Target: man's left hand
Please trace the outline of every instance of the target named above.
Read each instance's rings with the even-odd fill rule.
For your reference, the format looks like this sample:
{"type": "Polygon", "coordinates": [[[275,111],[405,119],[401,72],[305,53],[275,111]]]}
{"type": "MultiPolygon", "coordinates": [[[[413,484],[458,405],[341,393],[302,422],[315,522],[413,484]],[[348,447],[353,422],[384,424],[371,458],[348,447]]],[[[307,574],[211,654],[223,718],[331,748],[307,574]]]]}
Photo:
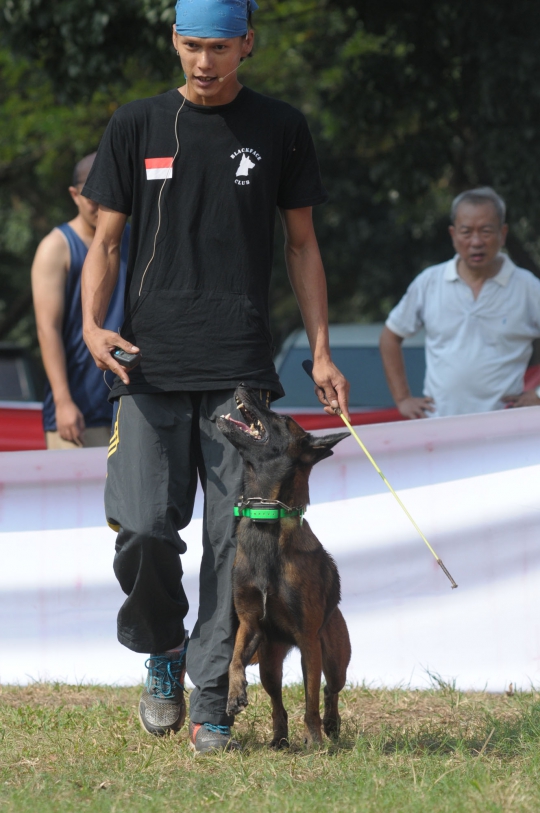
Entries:
{"type": "Polygon", "coordinates": [[[536,391],[533,389],[524,392],[520,394],[504,396],[501,400],[510,408],[536,406],[540,406],[540,398],[536,395],[536,391]]]}
{"type": "Polygon", "coordinates": [[[313,369],[313,378],[316,384],[315,392],[319,400],[324,406],[326,414],[335,415],[335,408],[339,407],[346,418],[350,420],[348,408],[348,401],[350,386],[348,381],[333,363],[331,360],[314,362],[313,369]]]}

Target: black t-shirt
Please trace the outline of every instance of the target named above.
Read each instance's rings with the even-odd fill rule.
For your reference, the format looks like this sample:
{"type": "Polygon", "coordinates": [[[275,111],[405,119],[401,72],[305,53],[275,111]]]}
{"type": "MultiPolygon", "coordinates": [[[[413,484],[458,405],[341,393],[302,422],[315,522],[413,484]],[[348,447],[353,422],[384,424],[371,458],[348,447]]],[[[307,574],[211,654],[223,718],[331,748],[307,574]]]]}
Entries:
{"type": "Polygon", "coordinates": [[[313,143],[304,116],[291,106],[243,87],[233,102],[222,106],[201,106],[190,103],[175,88],[161,95],[123,105],[110,119],[82,194],[132,218],[124,320],[122,336],[142,349],[142,363],[130,373],[131,383],[127,387],[117,378],[111,397],[129,393],[233,388],[241,383],[283,394],[272,358],[272,340],[269,328],[268,302],[276,205],[287,210],[319,204],[328,199],[321,181],[313,143]],[[161,191],[161,222],[152,261],[158,218],[158,199],[161,191]]]}

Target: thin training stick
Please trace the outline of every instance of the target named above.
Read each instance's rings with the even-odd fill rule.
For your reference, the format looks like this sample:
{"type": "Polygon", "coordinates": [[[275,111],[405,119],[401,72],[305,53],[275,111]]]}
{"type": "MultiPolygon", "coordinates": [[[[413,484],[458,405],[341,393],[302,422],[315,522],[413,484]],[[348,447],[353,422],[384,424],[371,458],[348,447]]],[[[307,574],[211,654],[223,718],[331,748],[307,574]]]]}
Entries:
{"type": "MultiPolygon", "coordinates": [[[[346,417],[344,416],[339,408],[334,408],[335,414],[339,415],[379,475],[406,515],[409,519],[447,577],[450,580],[452,589],[458,588],[458,586],[440,558],[438,556],[400,498],[397,494],[356,432],[346,417]]],[[[313,365],[312,360],[306,360],[301,364],[307,374],[313,379],[312,373],[313,365]]]]}

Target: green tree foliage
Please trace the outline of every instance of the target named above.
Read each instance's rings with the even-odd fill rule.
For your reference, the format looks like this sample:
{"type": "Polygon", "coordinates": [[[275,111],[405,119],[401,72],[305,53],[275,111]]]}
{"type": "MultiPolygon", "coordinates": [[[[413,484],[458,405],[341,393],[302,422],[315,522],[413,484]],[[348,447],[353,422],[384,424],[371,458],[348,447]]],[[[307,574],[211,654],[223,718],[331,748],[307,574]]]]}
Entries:
{"type": "Polygon", "coordinates": [[[129,69],[132,56],[136,57],[139,70],[149,78],[160,79],[170,74],[170,26],[174,19],[174,4],[166,0],[137,0],[131,3],[124,0],[55,0],[3,0],[1,5],[8,28],[8,38],[10,45],[40,64],[50,79],[57,100],[74,102],[91,97],[96,90],[105,90],[110,83],[126,89],[132,82],[129,69]]]}
{"type": "MultiPolygon", "coordinates": [[[[535,170],[540,158],[540,118],[538,114],[540,53],[537,43],[540,8],[534,1],[390,0],[383,4],[368,0],[263,0],[255,19],[257,36],[255,56],[242,67],[243,82],[260,91],[286,100],[303,109],[312,127],[330,202],[314,212],[329,281],[331,319],[338,321],[382,318],[418,271],[452,254],[447,232],[449,203],[456,193],[475,184],[491,184],[507,198],[511,231],[510,251],[517,262],[534,270],[540,261],[539,223],[540,205],[535,170]]],[[[181,75],[170,41],[173,0],[54,0],[0,0],[2,24],[0,63],[0,296],[6,313],[16,311],[10,335],[31,341],[31,317],[26,306],[30,263],[38,240],[54,225],[72,214],[66,191],[74,161],[96,148],[107,120],[119,104],[178,85],[181,75]],[[16,304],[27,315],[20,322],[16,304]]],[[[284,269],[278,228],[271,308],[277,341],[300,322],[284,269]]]]}
{"type": "Polygon", "coordinates": [[[5,50],[0,50],[0,248],[0,320],[0,340],[7,337],[35,346],[35,339],[30,293],[30,267],[37,243],[56,224],[74,216],[74,210],[67,192],[74,164],[79,158],[95,149],[106,123],[120,102],[131,98],[131,92],[141,95],[149,95],[157,90],[156,84],[139,81],[121,98],[116,87],[96,92],[89,98],[74,104],[60,104],[56,98],[49,78],[39,65],[5,50]]]}
{"type": "Polygon", "coordinates": [[[540,51],[537,46],[537,33],[540,29],[540,7],[530,0],[493,3],[481,0],[474,3],[415,0],[391,0],[381,5],[366,0],[353,4],[340,0],[330,0],[325,10],[337,14],[347,32],[330,33],[325,51],[318,48],[313,38],[308,44],[309,56],[322,80],[320,109],[325,110],[324,133],[350,155],[368,163],[379,196],[388,196],[408,207],[417,234],[439,214],[432,197],[447,187],[449,197],[474,185],[491,184],[507,199],[514,237],[510,247],[520,261],[531,265],[517,239],[530,241],[529,249],[537,257],[536,239],[540,208],[536,171],[540,158],[540,91],[534,79],[540,69],[540,51]]]}
{"type": "Polygon", "coordinates": [[[508,199],[510,227],[509,249],[515,261],[539,274],[539,197],[536,170],[540,160],[539,90],[534,80],[540,68],[537,33],[540,29],[540,7],[530,0],[497,3],[436,0],[391,0],[383,4],[367,0],[330,0],[324,3],[275,3],[274,12],[281,20],[301,62],[300,75],[308,77],[312,96],[303,95],[301,83],[296,85],[297,98],[308,101],[308,114],[317,139],[324,178],[332,200],[316,214],[329,277],[332,319],[380,318],[403,292],[413,276],[429,264],[452,256],[447,232],[449,204],[456,193],[476,185],[491,184],[508,199]]]}

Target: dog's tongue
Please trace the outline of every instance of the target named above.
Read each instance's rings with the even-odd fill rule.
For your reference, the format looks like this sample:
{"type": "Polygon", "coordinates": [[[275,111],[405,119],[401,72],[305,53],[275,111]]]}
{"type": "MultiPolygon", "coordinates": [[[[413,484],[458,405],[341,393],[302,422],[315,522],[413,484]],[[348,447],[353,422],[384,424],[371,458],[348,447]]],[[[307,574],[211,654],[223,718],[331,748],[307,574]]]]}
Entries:
{"type": "Polygon", "coordinates": [[[244,431],[249,433],[249,427],[244,423],[240,421],[233,419],[229,412],[229,414],[225,416],[220,416],[222,417],[230,422],[231,422],[236,425],[244,431]]]}

